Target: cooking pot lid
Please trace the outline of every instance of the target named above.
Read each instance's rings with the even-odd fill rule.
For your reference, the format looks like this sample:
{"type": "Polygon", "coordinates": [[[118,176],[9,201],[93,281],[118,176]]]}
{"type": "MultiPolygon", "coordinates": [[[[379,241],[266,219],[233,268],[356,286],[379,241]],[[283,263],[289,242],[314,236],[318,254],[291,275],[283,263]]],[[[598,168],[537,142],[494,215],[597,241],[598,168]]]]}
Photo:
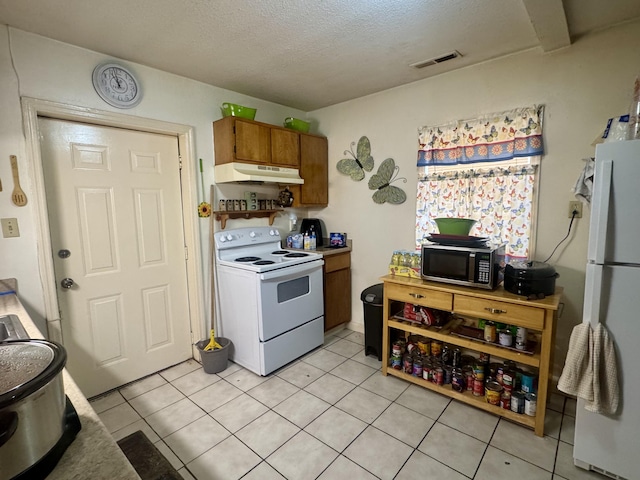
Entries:
{"type": "Polygon", "coordinates": [[[555,268],[547,263],[535,261],[527,262],[519,262],[512,262],[506,265],[505,270],[505,274],[513,277],[525,279],[535,279],[552,277],[556,276],[556,272],[555,268]]]}
{"type": "Polygon", "coordinates": [[[19,340],[0,343],[0,386],[0,408],[13,401],[18,400],[42,387],[61,371],[66,361],[66,353],[61,345],[44,340],[19,340]]]}

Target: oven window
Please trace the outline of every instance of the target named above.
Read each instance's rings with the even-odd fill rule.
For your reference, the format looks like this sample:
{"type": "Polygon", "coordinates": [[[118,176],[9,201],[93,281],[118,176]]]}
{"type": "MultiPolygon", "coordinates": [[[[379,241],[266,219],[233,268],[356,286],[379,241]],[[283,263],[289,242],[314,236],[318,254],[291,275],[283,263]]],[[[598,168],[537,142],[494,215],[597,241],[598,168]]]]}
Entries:
{"type": "Polygon", "coordinates": [[[468,253],[457,253],[435,252],[429,252],[428,265],[428,271],[429,275],[462,280],[467,279],[467,267],[468,253]]]}
{"type": "Polygon", "coordinates": [[[282,303],[304,295],[308,294],[310,290],[309,283],[309,275],[277,284],[277,302],[282,303]]]}

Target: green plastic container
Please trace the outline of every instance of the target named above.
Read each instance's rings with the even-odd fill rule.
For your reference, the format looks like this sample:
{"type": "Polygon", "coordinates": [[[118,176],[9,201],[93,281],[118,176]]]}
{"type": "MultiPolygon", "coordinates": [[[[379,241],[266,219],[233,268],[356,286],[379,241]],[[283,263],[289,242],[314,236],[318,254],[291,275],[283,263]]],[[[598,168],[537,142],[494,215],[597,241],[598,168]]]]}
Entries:
{"type": "Polygon", "coordinates": [[[304,133],[308,133],[310,127],[310,123],[293,117],[289,117],[285,119],[284,124],[285,127],[291,129],[304,133]]]}
{"type": "Polygon", "coordinates": [[[257,109],[231,103],[223,103],[221,109],[224,117],[230,116],[234,116],[251,120],[254,120],[256,113],[257,109]]]}
{"type": "Polygon", "coordinates": [[[458,218],[436,218],[434,220],[438,227],[440,234],[449,235],[468,236],[471,229],[476,221],[472,219],[458,218]]]}

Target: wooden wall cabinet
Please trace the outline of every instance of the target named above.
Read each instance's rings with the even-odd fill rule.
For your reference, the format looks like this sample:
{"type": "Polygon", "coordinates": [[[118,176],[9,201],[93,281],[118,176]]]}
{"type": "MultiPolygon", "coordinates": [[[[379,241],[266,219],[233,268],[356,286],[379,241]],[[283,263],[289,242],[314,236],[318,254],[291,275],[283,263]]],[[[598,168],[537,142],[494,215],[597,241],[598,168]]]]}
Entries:
{"type": "Polygon", "coordinates": [[[300,142],[299,133],[288,129],[237,117],[230,116],[221,119],[213,123],[215,159],[215,164],[220,165],[232,162],[237,162],[263,164],[294,168],[300,168],[300,142]]]}
{"type": "Polygon", "coordinates": [[[395,376],[516,422],[534,429],[536,435],[543,436],[548,389],[551,373],[558,308],[563,288],[556,288],[556,294],[541,300],[531,300],[508,293],[501,287],[493,291],[489,291],[387,275],[382,278],[384,286],[382,362],[382,373],[395,376]],[[535,416],[520,414],[489,404],[483,396],[474,396],[470,391],[456,392],[448,385],[439,386],[431,382],[390,367],[390,339],[395,334],[414,334],[437,340],[473,353],[487,352],[493,361],[497,358],[514,361],[519,365],[538,371],[537,410],[535,416]],[[497,344],[456,335],[457,327],[470,319],[479,318],[524,327],[536,338],[535,349],[527,353],[503,347],[497,344]],[[411,303],[454,313],[454,318],[442,327],[431,327],[409,322],[391,309],[397,302],[411,303]]]}
{"type": "Polygon", "coordinates": [[[323,207],[328,205],[328,138],[309,134],[300,134],[300,175],[306,182],[301,185],[294,185],[289,187],[292,192],[294,198],[293,207],[323,207]]]}
{"type": "Polygon", "coordinates": [[[324,256],[324,288],[325,332],[351,320],[351,281],[350,258],[350,252],[333,253],[324,256]]]}

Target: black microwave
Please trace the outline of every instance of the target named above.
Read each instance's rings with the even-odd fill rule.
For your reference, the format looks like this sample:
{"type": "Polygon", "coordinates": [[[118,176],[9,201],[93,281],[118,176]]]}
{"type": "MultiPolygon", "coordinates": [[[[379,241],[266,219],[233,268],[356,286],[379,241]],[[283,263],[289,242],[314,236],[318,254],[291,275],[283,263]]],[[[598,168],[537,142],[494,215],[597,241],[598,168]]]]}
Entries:
{"type": "Polygon", "coordinates": [[[505,253],[505,246],[470,247],[462,246],[449,246],[437,244],[422,244],[421,272],[422,279],[428,280],[492,290],[502,282],[505,253]]]}

